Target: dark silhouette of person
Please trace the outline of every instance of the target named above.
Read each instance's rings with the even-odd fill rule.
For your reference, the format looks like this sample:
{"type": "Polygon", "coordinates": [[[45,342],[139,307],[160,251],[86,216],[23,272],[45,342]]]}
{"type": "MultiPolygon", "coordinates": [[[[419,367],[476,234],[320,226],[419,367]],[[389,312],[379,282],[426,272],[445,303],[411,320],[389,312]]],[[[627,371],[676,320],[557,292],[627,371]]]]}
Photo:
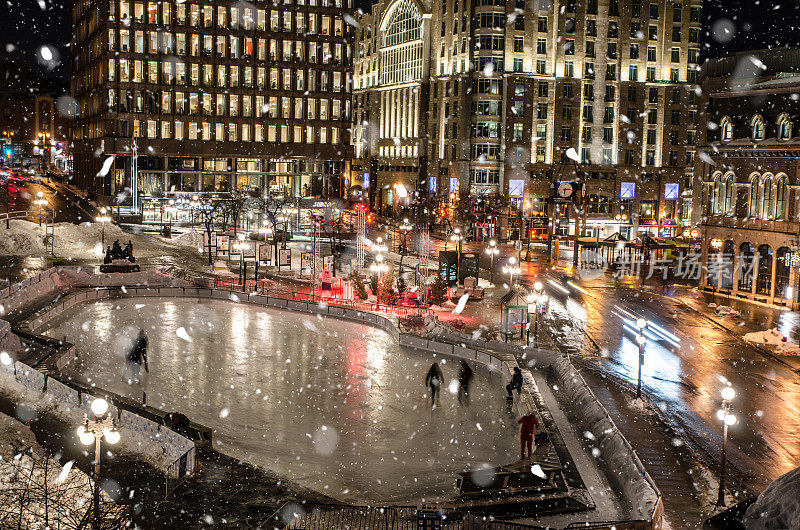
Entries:
{"type": "Polygon", "coordinates": [[[430,390],[432,408],[439,404],[439,398],[441,386],[444,384],[444,379],[443,374],[437,362],[434,362],[426,375],[425,384],[430,390]]]}
{"type": "Polygon", "coordinates": [[[458,395],[459,403],[463,405],[469,405],[469,389],[473,375],[473,371],[467,362],[462,359],[459,374],[459,393],[458,395]]]}
{"type": "Polygon", "coordinates": [[[517,423],[521,425],[520,436],[520,458],[522,459],[526,457],[526,448],[528,457],[532,456],[532,448],[535,429],[539,427],[539,422],[533,413],[522,416],[517,423]]]}
{"type": "Polygon", "coordinates": [[[140,378],[141,365],[144,364],[145,372],[149,372],[147,360],[147,349],[148,343],[147,338],[143,330],[140,329],[139,333],[128,353],[128,365],[133,379],[138,382],[140,378]]]}
{"type": "Polygon", "coordinates": [[[104,260],[104,264],[109,264],[112,262],[111,247],[107,246],[106,249],[104,260]]]}
{"type": "Polygon", "coordinates": [[[125,247],[124,252],[124,257],[130,261],[131,262],[135,262],[135,258],[133,256],[133,245],[131,240],[129,240],[125,247]]]}
{"type": "Polygon", "coordinates": [[[507,399],[509,400],[513,400],[513,391],[517,389],[517,394],[519,397],[523,384],[523,377],[521,371],[519,367],[514,367],[514,372],[511,380],[506,386],[507,394],[508,392],[507,399]]]}

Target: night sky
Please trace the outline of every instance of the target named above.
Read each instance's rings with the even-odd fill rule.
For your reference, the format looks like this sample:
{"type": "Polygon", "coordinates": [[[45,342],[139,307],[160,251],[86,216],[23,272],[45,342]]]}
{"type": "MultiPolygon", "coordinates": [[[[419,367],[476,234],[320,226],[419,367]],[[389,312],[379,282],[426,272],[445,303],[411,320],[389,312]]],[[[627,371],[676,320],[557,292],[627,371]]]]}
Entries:
{"type": "MultiPolygon", "coordinates": [[[[715,57],[728,52],[784,45],[800,45],[800,0],[712,0],[704,2],[704,57],[715,57]]],[[[20,60],[34,70],[35,76],[41,79],[52,78],[68,80],[69,0],[2,0],[3,9],[0,13],[0,54],[20,60]],[[52,46],[60,57],[56,57],[47,65],[42,65],[36,53],[44,45],[52,46]]],[[[355,0],[362,9],[370,5],[369,0],[355,0]]]]}

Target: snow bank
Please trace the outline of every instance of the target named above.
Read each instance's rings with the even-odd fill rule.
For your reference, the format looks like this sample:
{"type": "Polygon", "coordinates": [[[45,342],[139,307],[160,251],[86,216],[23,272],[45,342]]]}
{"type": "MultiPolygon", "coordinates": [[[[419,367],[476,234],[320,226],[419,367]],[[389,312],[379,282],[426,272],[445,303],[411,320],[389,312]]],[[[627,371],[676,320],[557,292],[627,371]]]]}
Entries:
{"type": "Polygon", "coordinates": [[[757,500],[747,510],[743,522],[746,529],[751,530],[762,530],[800,528],[800,466],[774,480],[759,496],[757,500]]]}
{"type": "Polygon", "coordinates": [[[173,244],[195,248],[203,248],[204,240],[203,232],[192,229],[193,230],[188,230],[168,241],[173,244]]]}
{"type": "Polygon", "coordinates": [[[558,381],[559,390],[566,396],[563,402],[570,403],[569,417],[584,431],[590,431],[594,437],[592,454],[604,463],[605,474],[631,504],[633,513],[632,518],[650,520],[657,515],[660,493],[635,452],[613,422],[606,410],[593,394],[584,380],[568,360],[555,353],[539,352],[536,356],[537,362],[549,366],[558,381]]]}
{"type": "Polygon", "coordinates": [[[720,305],[716,307],[715,314],[722,316],[727,316],[738,317],[742,314],[737,310],[730,307],[730,306],[720,305]]]}
{"type": "Polygon", "coordinates": [[[744,335],[744,340],[755,344],[766,345],[774,348],[776,353],[787,355],[800,355],[800,347],[795,343],[790,340],[777,330],[777,328],[773,328],[765,331],[752,332],[744,335]]]}

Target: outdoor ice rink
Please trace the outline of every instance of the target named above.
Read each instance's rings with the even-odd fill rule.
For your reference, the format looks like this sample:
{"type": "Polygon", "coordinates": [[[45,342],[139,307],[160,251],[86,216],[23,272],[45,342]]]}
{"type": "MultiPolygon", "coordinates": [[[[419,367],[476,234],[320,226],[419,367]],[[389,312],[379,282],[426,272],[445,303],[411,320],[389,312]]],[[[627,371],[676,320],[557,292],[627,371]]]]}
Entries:
{"type": "Polygon", "coordinates": [[[518,457],[517,424],[506,409],[502,376],[475,364],[471,405],[465,409],[447,388],[458,375],[458,361],[439,359],[445,378],[440,407],[432,411],[423,381],[434,356],[400,347],[385,331],[350,322],[230,302],[164,298],[109,300],[78,306],[66,312],[41,332],[76,343],[80,358],[66,375],[139,401],[145,389],[148,404],[167,411],[178,411],[213,429],[215,449],[273,471],[299,483],[345,501],[414,503],[453,496],[456,472],[509,462],[518,457]],[[142,383],[128,384],[125,371],[126,351],[140,327],[147,333],[149,370],[142,383]]]}

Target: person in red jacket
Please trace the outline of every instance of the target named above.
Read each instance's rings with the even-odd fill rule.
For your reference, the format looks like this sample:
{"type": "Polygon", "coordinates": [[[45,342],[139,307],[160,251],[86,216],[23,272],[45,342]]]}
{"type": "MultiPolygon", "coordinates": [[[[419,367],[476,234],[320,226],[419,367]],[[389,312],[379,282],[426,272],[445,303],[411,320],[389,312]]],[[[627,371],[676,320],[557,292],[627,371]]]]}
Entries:
{"type": "Polygon", "coordinates": [[[518,424],[521,424],[520,441],[521,459],[526,458],[526,446],[527,448],[527,455],[529,458],[532,454],[533,439],[535,430],[540,425],[534,414],[530,413],[521,417],[518,421],[518,424]]]}

